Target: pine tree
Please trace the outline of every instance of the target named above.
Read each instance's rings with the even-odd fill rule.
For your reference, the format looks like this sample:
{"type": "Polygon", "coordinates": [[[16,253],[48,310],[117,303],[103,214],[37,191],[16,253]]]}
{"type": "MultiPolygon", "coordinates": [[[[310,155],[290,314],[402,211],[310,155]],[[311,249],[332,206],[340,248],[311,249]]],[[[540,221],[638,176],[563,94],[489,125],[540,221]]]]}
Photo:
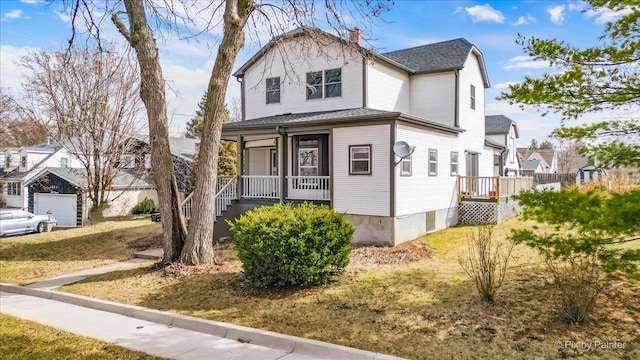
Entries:
{"type": "MultiPolygon", "coordinates": [[[[219,145],[218,164],[218,175],[233,175],[237,174],[236,160],[237,154],[237,146],[235,142],[221,140],[219,145]]],[[[198,104],[195,116],[187,123],[187,132],[186,137],[191,138],[200,138],[202,134],[203,121],[205,113],[205,104],[207,96],[206,90],[198,104]]],[[[229,112],[225,105],[224,114],[224,123],[229,122],[230,121],[229,112]]]]}

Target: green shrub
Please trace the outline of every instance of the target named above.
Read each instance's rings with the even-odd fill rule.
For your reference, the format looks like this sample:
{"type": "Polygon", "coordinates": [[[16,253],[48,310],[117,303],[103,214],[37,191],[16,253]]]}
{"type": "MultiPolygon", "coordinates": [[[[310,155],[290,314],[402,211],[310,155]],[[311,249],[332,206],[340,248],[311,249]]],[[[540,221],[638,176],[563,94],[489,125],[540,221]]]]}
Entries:
{"type": "Polygon", "coordinates": [[[245,278],[255,286],[263,287],[278,286],[300,286],[310,284],[320,284],[329,281],[333,276],[342,274],[348,264],[352,237],[354,230],[343,215],[326,207],[305,203],[301,205],[281,204],[257,208],[248,212],[235,221],[230,223],[234,243],[241,261],[245,278]]]}
{"type": "Polygon", "coordinates": [[[134,206],[131,212],[133,215],[144,214],[149,214],[155,209],[155,205],[154,201],[145,197],[146,198],[134,206]]]}

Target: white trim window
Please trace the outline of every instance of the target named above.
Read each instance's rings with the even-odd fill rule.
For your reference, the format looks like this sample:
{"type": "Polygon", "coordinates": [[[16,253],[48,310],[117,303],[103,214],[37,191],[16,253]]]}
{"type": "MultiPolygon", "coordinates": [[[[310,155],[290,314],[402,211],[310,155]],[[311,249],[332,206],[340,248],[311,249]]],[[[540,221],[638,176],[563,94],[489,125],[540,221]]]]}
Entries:
{"type": "Polygon", "coordinates": [[[401,159],[400,166],[401,164],[400,171],[400,175],[403,176],[411,176],[412,174],[412,155],[410,155],[406,157],[401,159]]]}
{"type": "Polygon", "coordinates": [[[450,155],[450,170],[451,176],[457,176],[459,172],[459,161],[458,152],[456,152],[452,151],[450,155]]]}
{"type": "Polygon", "coordinates": [[[307,100],[335,97],[342,97],[341,76],[341,68],[333,69],[306,73],[307,86],[307,100]]]}
{"type": "Polygon", "coordinates": [[[476,89],[474,85],[470,85],[470,108],[475,110],[476,108],[476,89]]]}
{"type": "Polygon", "coordinates": [[[298,162],[298,172],[299,176],[318,176],[318,148],[299,148],[298,155],[299,155],[298,162]]]}
{"type": "Polygon", "coordinates": [[[349,175],[371,175],[371,145],[349,145],[349,175]]]}
{"type": "Polygon", "coordinates": [[[19,182],[8,182],[7,185],[7,195],[12,196],[19,196],[22,194],[21,187],[21,183],[19,182]]]}
{"type": "Polygon", "coordinates": [[[69,167],[68,166],[68,158],[60,158],[60,167],[65,168],[69,167]]]}
{"type": "Polygon", "coordinates": [[[266,104],[275,104],[281,102],[281,86],[280,77],[266,78],[266,104]]]}
{"type": "Polygon", "coordinates": [[[437,165],[438,159],[437,149],[429,149],[428,170],[429,176],[437,176],[438,164],[437,165]]]}

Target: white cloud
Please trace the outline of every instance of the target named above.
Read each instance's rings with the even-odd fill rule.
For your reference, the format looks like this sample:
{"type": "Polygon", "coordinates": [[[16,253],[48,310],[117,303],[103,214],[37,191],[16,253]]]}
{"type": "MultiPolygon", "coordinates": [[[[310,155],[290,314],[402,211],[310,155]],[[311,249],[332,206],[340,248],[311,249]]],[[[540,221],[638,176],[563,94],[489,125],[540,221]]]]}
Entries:
{"type": "Polygon", "coordinates": [[[516,85],[520,83],[521,82],[515,81],[507,81],[509,82],[499,83],[498,83],[492,86],[493,89],[496,89],[500,90],[509,88],[510,85],[516,85]]]}
{"type": "Polygon", "coordinates": [[[503,64],[502,67],[505,70],[528,69],[539,69],[550,68],[550,65],[548,61],[544,61],[536,60],[534,58],[524,55],[522,56],[517,56],[509,59],[506,64],[503,64]]]}
{"type": "Polygon", "coordinates": [[[28,4],[36,4],[41,2],[41,0],[20,0],[20,2],[28,4]]]}
{"type": "Polygon", "coordinates": [[[474,22],[491,21],[499,23],[503,23],[505,19],[504,15],[499,11],[492,8],[488,3],[484,5],[478,5],[471,7],[466,7],[465,9],[468,14],[472,17],[472,21],[474,22]]]}
{"type": "Polygon", "coordinates": [[[571,11],[577,11],[579,12],[584,10],[585,8],[585,3],[581,1],[580,2],[574,3],[570,2],[568,5],[568,10],[571,11]]]}
{"type": "Polygon", "coordinates": [[[516,22],[511,23],[511,25],[517,26],[527,24],[533,23],[537,21],[538,20],[534,17],[530,15],[525,15],[527,16],[520,16],[516,22]]]}
{"type": "Polygon", "coordinates": [[[453,13],[453,14],[457,14],[462,12],[463,8],[462,10],[462,7],[458,6],[453,13]]]}
{"type": "Polygon", "coordinates": [[[564,9],[565,11],[565,6],[563,5],[560,5],[552,7],[547,7],[546,10],[549,13],[551,21],[556,24],[562,24],[564,20],[565,16],[564,9]]]}
{"type": "Polygon", "coordinates": [[[18,9],[14,9],[4,14],[5,19],[6,18],[13,19],[17,19],[21,18],[23,13],[22,10],[18,9]]]}
{"type": "Polygon", "coordinates": [[[595,17],[595,22],[598,24],[603,24],[614,21],[618,18],[632,13],[632,9],[628,6],[623,9],[616,11],[609,9],[605,8],[601,8],[596,10],[592,9],[588,10],[585,14],[585,18],[590,18],[595,17]]]}

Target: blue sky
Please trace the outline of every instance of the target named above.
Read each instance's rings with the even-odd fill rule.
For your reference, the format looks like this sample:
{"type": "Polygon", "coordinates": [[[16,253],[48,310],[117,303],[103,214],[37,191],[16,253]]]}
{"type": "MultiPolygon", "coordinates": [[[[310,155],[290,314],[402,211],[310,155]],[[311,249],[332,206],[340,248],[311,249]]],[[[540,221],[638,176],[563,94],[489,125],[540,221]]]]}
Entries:
{"type": "MultiPolygon", "coordinates": [[[[556,71],[545,64],[528,58],[515,42],[518,33],[528,36],[562,40],[579,47],[596,45],[598,36],[602,35],[606,21],[616,18],[616,14],[611,11],[592,11],[586,3],[578,1],[446,1],[396,0],[396,5],[368,30],[372,45],[379,53],[461,37],[476,45],[483,52],[492,88],[486,90],[486,114],[503,114],[517,121],[520,129],[519,146],[527,146],[531,138],[544,139],[560,122],[559,117],[551,114],[543,118],[533,109],[523,110],[494,99],[508,84],[522,81],[526,73],[534,75],[556,71]]],[[[2,0],[0,4],[0,86],[16,93],[22,80],[21,72],[15,61],[34,49],[57,50],[66,45],[72,31],[67,18],[59,12],[59,4],[47,5],[37,0],[8,1],[2,0]]],[[[173,90],[168,104],[172,134],[185,130],[185,124],[195,112],[198,102],[206,87],[215,56],[215,35],[197,40],[187,41],[172,37],[161,41],[159,45],[164,74],[173,90]]],[[[234,70],[260,48],[258,43],[250,41],[240,54],[234,70]]],[[[102,30],[106,36],[121,40],[110,21],[105,21],[102,30]]],[[[231,78],[227,101],[240,96],[239,85],[231,78]]],[[[611,113],[586,116],[575,123],[617,116],[611,113]]]]}

